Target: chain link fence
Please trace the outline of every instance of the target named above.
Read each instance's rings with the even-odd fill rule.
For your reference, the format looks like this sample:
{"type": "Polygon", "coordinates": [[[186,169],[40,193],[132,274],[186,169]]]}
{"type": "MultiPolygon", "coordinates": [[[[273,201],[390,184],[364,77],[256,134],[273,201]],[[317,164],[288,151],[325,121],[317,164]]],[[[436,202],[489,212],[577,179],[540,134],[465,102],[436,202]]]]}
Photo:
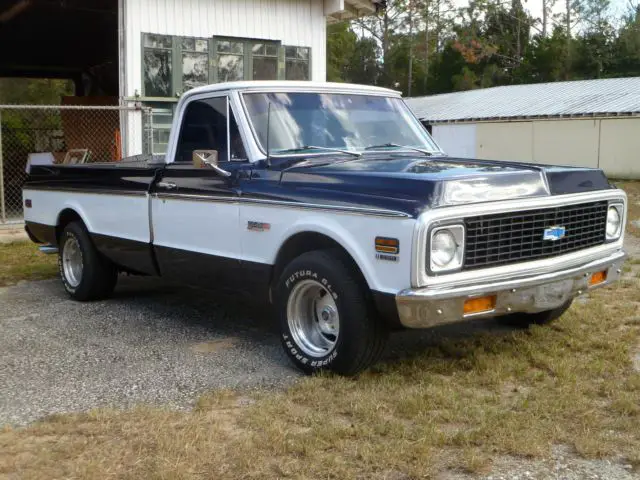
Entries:
{"type": "Polygon", "coordinates": [[[56,106],[0,105],[0,224],[23,222],[22,187],[27,175],[28,165],[43,164],[71,164],[105,162],[117,162],[128,156],[151,153],[153,136],[151,109],[138,106],[56,106]]]}

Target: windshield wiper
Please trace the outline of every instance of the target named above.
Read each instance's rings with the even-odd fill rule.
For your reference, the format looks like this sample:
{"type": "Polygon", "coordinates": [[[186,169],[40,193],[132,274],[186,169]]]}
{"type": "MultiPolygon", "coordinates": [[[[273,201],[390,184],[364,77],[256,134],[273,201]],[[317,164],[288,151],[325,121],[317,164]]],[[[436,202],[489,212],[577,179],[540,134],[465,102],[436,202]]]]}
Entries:
{"type": "Polygon", "coordinates": [[[422,153],[427,156],[433,156],[434,152],[423,149],[416,147],[402,145],[394,143],[386,143],[384,144],[374,145],[364,148],[365,151],[378,149],[380,148],[389,147],[402,148],[415,151],[422,153]]]}
{"type": "Polygon", "coordinates": [[[349,160],[333,161],[334,162],[328,161],[315,161],[307,159],[296,162],[282,170],[282,174],[283,173],[292,169],[297,168],[314,167],[332,165],[345,163],[355,161],[359,159],[361,155],[358,155],[358,158],[354,158],[349,160]]]}
{"type": "Polygon", "coordinates": [[[287,153],[294,153],[306,150],[319,150],[323,151],[341,153],[351,155],[355,157],[360,157],[363,155],[361,153],[349,150],[337,148],[329,147],[325,147],[310,145],[303,146],[284,150],[283,150],[276,154],[271,154],[272,157],[276,157],[284,155],[287,153]]]}

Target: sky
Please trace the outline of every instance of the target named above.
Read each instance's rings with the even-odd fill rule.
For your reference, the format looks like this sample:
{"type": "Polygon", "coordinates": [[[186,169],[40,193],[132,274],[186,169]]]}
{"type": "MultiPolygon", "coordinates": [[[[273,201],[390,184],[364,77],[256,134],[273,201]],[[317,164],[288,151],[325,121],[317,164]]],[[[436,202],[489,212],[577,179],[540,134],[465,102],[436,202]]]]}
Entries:
{"type": "MultiPolygon", "coordinates": [[[[610,0],[611,6],[611,13],[616,18],[620,18],[627,10],[630,3],[630,0],[614,0],[610,0]]],[[[542,0],[522,0],[525,7],[534,18],[542,18],[542,0]]],[[[556,0],[553,10],[553,13],[561,13],[564,11],[566,4],[566,0],[556,0]]],[[[468,5],[468,0],[453,0],[454,5],[458,7],[463,7],[468,5]]],[[[635,5],[639,0],[631,0],[635,5]]]]}

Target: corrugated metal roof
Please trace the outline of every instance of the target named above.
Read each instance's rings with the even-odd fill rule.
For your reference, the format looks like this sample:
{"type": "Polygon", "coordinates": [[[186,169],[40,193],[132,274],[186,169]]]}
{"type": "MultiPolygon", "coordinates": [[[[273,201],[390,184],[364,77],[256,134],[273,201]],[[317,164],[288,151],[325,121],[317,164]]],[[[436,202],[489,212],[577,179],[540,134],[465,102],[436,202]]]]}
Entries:
{"type": "Polygon", "coordinates": [[[432,123],[460,121],[541,117],[565,117],[640,114],[640,77],[606,79],[505,86],[421,97],[405,98],[406,102],[420,120],[432,123]]]}

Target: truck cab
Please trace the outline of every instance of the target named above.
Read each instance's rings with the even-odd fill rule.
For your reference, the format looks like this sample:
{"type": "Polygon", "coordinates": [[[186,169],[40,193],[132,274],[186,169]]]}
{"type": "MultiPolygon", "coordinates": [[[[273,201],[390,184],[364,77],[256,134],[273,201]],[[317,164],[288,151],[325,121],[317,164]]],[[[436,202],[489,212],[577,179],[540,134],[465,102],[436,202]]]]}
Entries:
{"type": "Polygon", "coordinates": [[[185,93],[178,103],[166,156],[136,156],[120,162],[34,167],[23,189],[26,227],[30,237],[46,251],[58,254],[62,284],[72,298],[83,302],[109,296],[121,272],[165,277],[192,285],[231,290],[271,304],[280,327],[283,348],[298,367],[306,372],[328,369],[347,375],[362,371],[378,359],[390,331],[405,328],[424,328],[447,323],[494,317],[516,324],[547,323],[561,316],[575,296],[617,281],[625,254],[622,248],[626,218],[626,195],[610,184],[601,170],[448,157],[394,91],[370,86],[305,82],[239,82],[200,87],[185,93]]]}

